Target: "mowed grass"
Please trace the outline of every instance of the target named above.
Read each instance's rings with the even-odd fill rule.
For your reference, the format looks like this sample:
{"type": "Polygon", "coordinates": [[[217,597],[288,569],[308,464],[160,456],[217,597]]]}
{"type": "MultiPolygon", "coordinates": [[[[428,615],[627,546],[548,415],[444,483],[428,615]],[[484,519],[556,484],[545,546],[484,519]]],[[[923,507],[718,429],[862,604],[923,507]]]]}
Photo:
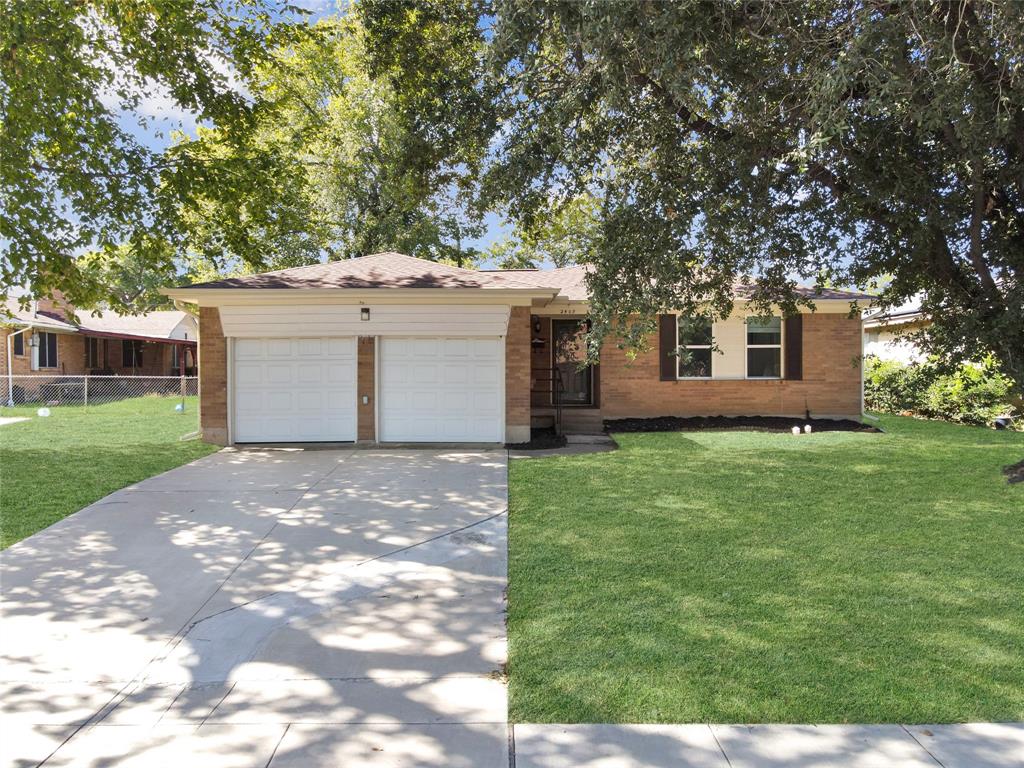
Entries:
{"type": "Polygon", "coordinates": [[[621,450],[608,454],[513,461],[510,470],[510,715],[516,722],[936,722],[1024,720],[1024,484],[1008,485],[999,469],[1024,457],[1024,434],[889,417],[880,422],[887,434],[823,433],[806,436],[746,432],[618,434],[621,450]]]}
{"type": "Polygon", "coordinates": [[[36,416],[37,407],[0,408],[0,416],[30,416],[31,420],[0,426],[0,548],[4,548],[46,527],[114,491],[217,450],[197,440],[181,441],[180,437],[197,429],[197,397],[186,398],[185,414],[175,413],[174,408],[181,398],[146,396],[100,405],[51,407],[51,416],[44,418],[36,416]]]}

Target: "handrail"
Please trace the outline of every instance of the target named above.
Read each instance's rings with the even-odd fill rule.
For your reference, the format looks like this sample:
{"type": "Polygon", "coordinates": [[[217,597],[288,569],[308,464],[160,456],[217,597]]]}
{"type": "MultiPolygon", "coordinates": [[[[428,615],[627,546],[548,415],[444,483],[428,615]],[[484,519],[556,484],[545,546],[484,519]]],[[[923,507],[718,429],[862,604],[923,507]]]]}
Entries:
{"type": "Polygon", "coordinates": [[[531,394],[546,394],[550,396],[555,418],[554,425],[556,435],[562,436],[562,398],[564,391],[564,385],[560,370],[556,367],[550,368],[532,368],[533,372],[551,372],[550,378],[533,377],[534,382],[549,382],[552,386],[542,389],[531,389],[531,394]]]}

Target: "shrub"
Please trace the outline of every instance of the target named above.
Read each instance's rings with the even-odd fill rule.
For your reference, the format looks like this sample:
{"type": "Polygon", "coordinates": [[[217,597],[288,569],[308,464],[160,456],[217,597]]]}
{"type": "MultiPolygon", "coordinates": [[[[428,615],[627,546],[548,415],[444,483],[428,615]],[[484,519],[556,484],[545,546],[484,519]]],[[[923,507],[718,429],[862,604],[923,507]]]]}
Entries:
{"type": "Polygon", "coordinates": [[[904,411],[920,411],[924,404],[928,386],[933,378],[933,372],[929,365],[906,365],[895,361],[883,360],[870,355],[865,362],[865,401],[868,409],[884,412],[897,413],[904,411]]]}
{"type": "Polygon", "coordinates": [[[987,359],[980,364],[964,363],[950,373],[943,373],[932,363],[909,365],[868,357],[865,362],[865,402],[868,409],[890,413],[909,412],[959,423],[984,425],[1001,415],[1011,412],[1010,399],[1012,392],[1012,382],[999,371],[993,360],[987,359]]]}
{"type": "Polygon", "coordinates": [[[924,405],[926,415],[950,421],[969,424],[989,424],[993,419],[1010,411],[1008,402],[1012,391],[1011,381],[997,370],[991,361],[986,361],[980,366],[965,364],[951,374],[938,377],[928,388],[924,405]]]}

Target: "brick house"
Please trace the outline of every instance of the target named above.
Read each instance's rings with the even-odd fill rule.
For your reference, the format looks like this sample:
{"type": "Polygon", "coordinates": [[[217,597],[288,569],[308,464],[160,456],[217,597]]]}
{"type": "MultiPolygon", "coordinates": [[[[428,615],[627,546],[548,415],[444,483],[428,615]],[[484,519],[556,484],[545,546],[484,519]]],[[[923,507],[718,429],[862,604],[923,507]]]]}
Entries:
{"type": "Polygon", "coordinates": [[[514,443],[529,440],[531,427],[550,423],[557,407],[567,430],[597,430],[603,419],[676,415],[776,415],[857,418],[862,412],[861,321],[849,308],[862,294],[833,291],[813,295],[817,310],[788,318],[754,319],[739,295],[732,316],[721,322],[663,314],[649,350],[631,360],[610,341],[601,352],[599,364],[581,368],[578,335],[589,311],[584,268],[475,272],[393,253],[167,289],[166,294],[199,307],[200,419],[204,439],[215,444],[325,441],[514,443]]]}
{"type": "Polygon", "coordinates": [[[196,375],[198,324],[195,318],[182,311],[158,311],[140,315],[119,316],[110,311],[98,312],[77,311],[59,296],[54,299],[39,299],[24,310],[14,298],[0,305],[0,377],[35,375],[135,375],[158,376],[196,375]]]}

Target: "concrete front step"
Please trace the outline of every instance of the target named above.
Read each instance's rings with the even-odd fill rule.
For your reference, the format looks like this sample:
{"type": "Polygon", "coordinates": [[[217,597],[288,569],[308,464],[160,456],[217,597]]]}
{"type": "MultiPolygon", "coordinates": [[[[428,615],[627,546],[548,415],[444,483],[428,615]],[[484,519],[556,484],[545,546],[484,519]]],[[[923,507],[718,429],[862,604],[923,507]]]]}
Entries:
{"type": "MultiPolygon", "coordinates": [[[[566,407],[562,409],[561,419],[562,427],[565,434],[603,434],[603,419],[599,410],[566,407]]],[[[533,428],[551,428],[554,424],[554,412],[549,409],[534,410],[530,417],[533,428]]]]}

